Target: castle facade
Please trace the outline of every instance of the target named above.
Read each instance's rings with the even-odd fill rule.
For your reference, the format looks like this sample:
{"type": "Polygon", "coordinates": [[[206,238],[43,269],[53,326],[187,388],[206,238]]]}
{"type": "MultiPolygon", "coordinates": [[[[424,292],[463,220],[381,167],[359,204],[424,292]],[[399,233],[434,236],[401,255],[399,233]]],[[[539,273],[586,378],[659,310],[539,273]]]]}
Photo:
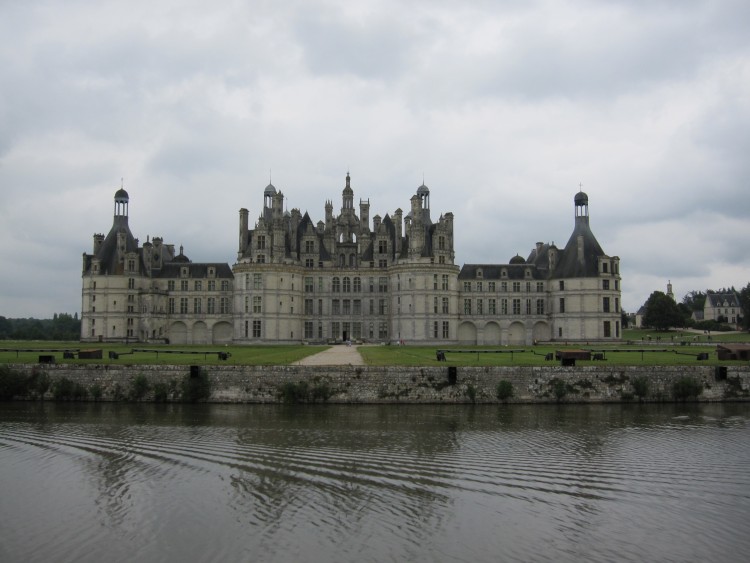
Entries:
{"type": "Polygon", "coordinates": [[[574,196],[575,221],[573,233],[564,249],[538,242],[526,258],[516,255],[506,264],[455,264],[453,213],[445,212],[433,221],[430,205],[430,190],[423,184],[410,199],[409,211],[370,217],[370,201],[361,199],[356,212],[350,174],[346,175],[339,214],[334,214],[332,201],[325,202],[325,219],[314,223],[307,213],[284,211],[285,196],[272,185],[265,187],[261,212],[251,229],[249,210],[240,209],[237,260],[233,267],[225,263],[195,263],[156,236],[141,245],[128,228],[129,195],[122,188],[115,193],[114,224],[107,235],[95,234],[92,254],[83,254],[82,313],[82,341],[169,342],[175,344],[240,344],[354,341],[435,344],[529,345],[541,341],[604,341],[620,339],[620,287],[619,257],[606,255],[589,228],[588,197],[582,191],[574,196]]]}

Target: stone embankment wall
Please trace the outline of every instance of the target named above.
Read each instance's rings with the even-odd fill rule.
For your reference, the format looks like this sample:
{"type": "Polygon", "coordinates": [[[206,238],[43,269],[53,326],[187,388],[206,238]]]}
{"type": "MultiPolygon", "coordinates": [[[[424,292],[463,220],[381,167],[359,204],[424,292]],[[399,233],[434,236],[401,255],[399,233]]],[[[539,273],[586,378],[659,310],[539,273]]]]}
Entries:
{"type": "MultiPolygon", "coordinates": [[[[313,366],[206,366],[199,368],[208,376],[210,383],[210,402],[237,403],[279,403],[292,385],[307,392],[310,401],[340,403],[497,403],[499,382],[506,381],[512,385],[513,395],[507,402],[522,403],[567,402],[615,402],[638,400],[638,384],[646,381],[647,401],[673,401],[675,383],[687,379],[700,385],[699,401],[750,400],[750,365],[694,366],[644,367],[637,366],[522,367],[399,367],[313,366]]],[[[101,401],[127,397],[136,377],[145,376],[151,387],[158,383],[170,387],[169,400],[179,400],[180,382],[191,374],[191,366],[126,366],[61,364],[48,366],[14,365],[12,369],[29,374],[43,369],[53,383],[63,377],[91,389],[96,386],[101,392],[101,401]]],[[[143,400],[154,399],[151,391],[143,400]]]]}

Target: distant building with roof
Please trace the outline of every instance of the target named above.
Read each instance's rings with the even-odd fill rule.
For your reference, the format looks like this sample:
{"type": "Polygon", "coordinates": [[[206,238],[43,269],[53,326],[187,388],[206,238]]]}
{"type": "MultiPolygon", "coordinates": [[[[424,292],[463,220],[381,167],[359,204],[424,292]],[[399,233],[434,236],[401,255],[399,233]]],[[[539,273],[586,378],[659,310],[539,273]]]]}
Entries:
{"type": "Polygon", "coordinates": [[[460,268],[455,265],[453,214],[447,211],[432,221],[429,189],[422,183],[410,199],[409,212],[370,216],[370,201],[361,199],[356,213],[351,178],[347,173],[339,214],[334,214],[331,200],[324,202],[325,218],[315,223],[307,213],[284,211],[284,195],[272,185],[265,187],[260,213],[251,229],[248,209],[240,209],[237,262],[231,267],[225,263],[194,263],[157,237],[141,246],[128,229],[128,194],[122,189],[116,192],[114,222],[108,235],[94,235],[93,253],[83,255],[82,341],[115,341],[134,340],[193,344],[230,342],[238,344],[346,341],[503,345],[523,345],[552,340],[579,341],[617,340],[621,337],[619,257],[606,255],[590,229],[587,194],[580,192],[574,196],[575,221],[573,233],[564,248],[539,242],[526,258],[516,254],[507,264],[467,264],[460,268]]]}
{"type": "Polygon", "coordinates": [[[741,306],[738,293],[735,291],[716,293],[708,291],[706,295],[703,312],[703,320],[713,320],[719,322],[724,322],[731,325],[739,326],[741,315],[741,306]]]}

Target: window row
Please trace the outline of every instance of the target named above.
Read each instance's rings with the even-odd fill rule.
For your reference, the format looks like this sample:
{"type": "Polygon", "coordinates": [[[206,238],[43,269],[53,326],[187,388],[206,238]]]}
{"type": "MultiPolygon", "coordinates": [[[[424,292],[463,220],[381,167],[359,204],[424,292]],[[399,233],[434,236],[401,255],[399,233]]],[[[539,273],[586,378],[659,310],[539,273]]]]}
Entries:
{"type": "Polygon", "coordinates": [[[540,315],[545,315],[545,299],[533,299],[496,299],[492,298],[484,299],[473,299],[466,298],[464,301],[464,315],[510,315],[522,315],[520,314],[531,315],[533,314],[540,315]]]}
{"type": "MultiPolygon", "coordinates": [[[[192,309],[190,309],[190,299],[186,297],[181,298],[168,298],[168,314],[186,314],[190,313],[195,314],[203,314],[204,298],[192,298],[192,309]]],[[[218,299],[213,297],[205,298],[205,314],[226,314],[231,313],[231,299],[227,297],[222,297],[218,299]],[[217,300],[218,302],[218,310],[217,307],[217,300]]]]}
{"type": "MultiPolygon", "coordinates": [[[[544,282],[525,282],[517,281],[509,282],[503,281],[499,283],[500,292],[508,292],[510,287],[512,292],[517,293],[523,290],[527,293],[534,291],[540,293],[545,291],[544,282]]],[[[493,292],[497,291],[498,283],[494,281],[478,281],[474,282],[468,281],[464,281],[463,286],[463,292],[468,293],[474,291],[479,293],[484,292],[493,292]]]]}
{"type": "MultiPolygon", "coordinates": [[[[189,280],[180,280],[179,289],[181,291],[191,291],[189,280]]],[[[192,287],[192,291],[203,291],[203,280],[194,280],[192,287]]],[[[229,280],[220,280],[220,287],[221,291],[230,291],[230,284],[229,280]]],[[[206,286],[208,291],[216,291],[216,280],[207,280],[206,286]]],[[[168,291],[175,291],[177,286],[175,280],[168,280],[167,285],[168,291]]]]}

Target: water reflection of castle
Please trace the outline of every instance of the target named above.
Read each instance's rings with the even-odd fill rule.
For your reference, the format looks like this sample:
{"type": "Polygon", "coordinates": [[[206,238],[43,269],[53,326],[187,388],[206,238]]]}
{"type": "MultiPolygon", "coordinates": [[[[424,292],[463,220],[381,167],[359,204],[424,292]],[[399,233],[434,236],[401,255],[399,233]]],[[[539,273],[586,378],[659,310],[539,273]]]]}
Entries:
{"type": "Polygon", "coordinates": [[[619,257],[606,255],[589,228],[588,197],[582,191],[574,196],[575,222],[573,232],[563,250],[553,244],[537,243],[526,259],[516,254],[507,264],[466,264],[459,269],[454,260],[453,214],[448,211],[432,222],[429,189],[422,184],[410,200],[410,211],[370,217],[370,200],[359,200],[359,214],[355,213],[353,190],[347,173],[340,214],[334,216],[332,201],[325,203],[325,220],[314,223],[307,213],[284,211],[284,195],[271,184],[264,189],[262,211],[251,230],[248,209],[240,209],[238,257],[236,263],[196,263],[157,236],[141,245],[128,228],[129,194],[122,188],[115,193],[113,226],[107,235],[95,234],[92,254],[83,254],[82,313],[82,341],[168,341],[174,343],[218,343],[309,342],[352,339],[376,342],[404,340],[410,343],[521,344],[551,340],[583,341],[620,339],[620,286],[619,257]]]}

